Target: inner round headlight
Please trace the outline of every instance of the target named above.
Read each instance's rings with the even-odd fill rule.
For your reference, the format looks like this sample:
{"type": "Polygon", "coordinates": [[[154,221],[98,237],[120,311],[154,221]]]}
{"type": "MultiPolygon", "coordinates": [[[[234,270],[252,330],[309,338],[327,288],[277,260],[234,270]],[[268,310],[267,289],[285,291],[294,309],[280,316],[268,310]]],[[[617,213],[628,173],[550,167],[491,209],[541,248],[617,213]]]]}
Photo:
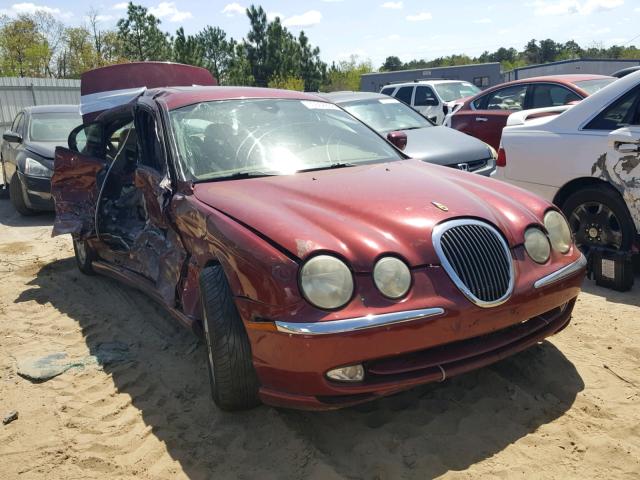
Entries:
{"type": "Polygon", "coordinates": [[[530,228],[525,231],[524,239],[525,237],[525,248],[529,256],[536,262],[542,264],[546,262],[549,258],[551,249],[548,238],[543,231],[537,228],[530,228]]]}
{"type": "Polygon", "coordinates": [[[328,255],[319,255],[312,258],[305,263],[300,272],[300,282],[302,293],[308,301],[317,307],[324,309],[335,309],[343,306],[351,299],[353,292],[353,280],[351,272],[345,263],[338,258],[328,255]]]}
{"type": "Polygon", "coordinates": [[[374,267],[373,274],[374,282],[381,293],[385,296],[392,299],[397,299],[403,297],[409,290],[411,283],[411,274],[407,265],[399,259],[394,257],[384,257],[377,261],[374,267]]]}
{"type": "Polygon", "coordinates": [[[558,212],[554,210],[551,210],[545,214],[544,221],[545,228],[547,229],[552,248],[561,253],[565,254],[569,251],[572,241],[572,236],[570,228],[564,217],[558,212]]]}

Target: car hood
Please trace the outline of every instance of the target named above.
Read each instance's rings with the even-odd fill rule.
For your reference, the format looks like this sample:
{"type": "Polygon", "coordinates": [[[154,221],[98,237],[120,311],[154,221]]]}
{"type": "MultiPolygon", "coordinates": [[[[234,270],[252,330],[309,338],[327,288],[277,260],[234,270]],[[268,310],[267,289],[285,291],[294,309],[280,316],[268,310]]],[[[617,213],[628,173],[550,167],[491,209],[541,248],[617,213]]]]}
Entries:
{"type": "Polygon", "coordinates": [[[433,226],[450,218],[465,217],[484,219],[500,229],[511,246],[522,243],[524,230],[530,224],[539,222],[549,204],[542,199],[521,189],[487,178],[410,159],[394,162],[270,177],[196,184],[193,193],[198,200],[234,219],[301,260],[319,251],[335,252],[350,262],[355,271],[370,271],[376,258],[383,253],[397,253],[414,266],[440,263],[432,246],[431,234],[433,226]]]}
{"type": "Polygon", "coordinates": [[[25,146],[25,150],[32,152],[41,157],[49,160],[53,160],[56,146],[60,145],[60,142],[28,142],[25,146]]]}
{"type": "Polygon", "coordinates": [[[407,145],[403,152],[413,158],[436,164],[450,166],[456,164],[491,158],[491,154],[486,144],[478,139],[454,129],[442,126],[435,126],[410,130],[406,130],[407,140],[407,145]]]}

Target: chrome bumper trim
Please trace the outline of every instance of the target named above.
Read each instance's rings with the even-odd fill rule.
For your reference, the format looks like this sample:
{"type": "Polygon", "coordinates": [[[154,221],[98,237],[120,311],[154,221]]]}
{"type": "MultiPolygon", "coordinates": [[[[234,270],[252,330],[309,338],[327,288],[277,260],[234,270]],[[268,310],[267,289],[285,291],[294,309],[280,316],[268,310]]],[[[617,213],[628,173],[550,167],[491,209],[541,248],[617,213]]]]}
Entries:
{"type": "Polygon", "coordinates": [[[303,323],[276,321],[275,324],[278,331],[280,332],[299,335],[320,335],[344,333],[385,326],[417,320],[443,315],[445,311],[442,307],[388,313],[376,315],[368,315],[363,317],[329,321],[324,321],[309,323],[303,323]]]}
{"type": "Polygon", "coordinates": [[[579,259],[571,264],[564,267],[538,280],[534,284],[534,288],[538,289],[549,285],[559,281],[567,277],[572,275],[587,266],[587,261],[584,255],[582,253],[579,259]]]}

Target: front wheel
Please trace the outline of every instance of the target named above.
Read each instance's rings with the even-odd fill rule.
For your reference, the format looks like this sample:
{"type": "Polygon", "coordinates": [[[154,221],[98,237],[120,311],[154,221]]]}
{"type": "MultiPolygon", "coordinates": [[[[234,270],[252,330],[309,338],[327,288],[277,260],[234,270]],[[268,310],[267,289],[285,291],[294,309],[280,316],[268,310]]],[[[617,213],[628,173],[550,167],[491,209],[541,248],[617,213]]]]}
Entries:
{"type": "Polygon", "coordinates": [[[81,240],[74,238],[73,241],[74,252],[77,265],[81,272],[86,275],[95,275],[95,272],[91,263],[96,259],[96,255],[93,249],[89,246],[85,240],[81,240]]]}
{"type": "Polygon", "coordinates": [[[575,237],[576,244],[583,252],[587,253],[593,248],[602,248],[616,250],[629,251],[633,245],[635,234],[635,226],[625,203],[617,191],[603,185],[584,188],[571,194],[563,204],[562,209],[568,220],[575,237]]]}
{"type": "Polygon", "coordinates": [[[251,348],[247,334],[233,299],[230,287],[221,266],[215,265],[204,269],[200,278],[200,286],[203,311],[203,323],[208,356],[208,367],[213,400],[223,410],[229,411],[251,409],[260,403],[258,393],[259,384],[252,360],[251,348]]]}
{"type": "Polygon", "coordinates": [[[26,193],[18,177],[18,173],[15,173],[10,183],[9,188],[9,192],[10,200],[13,206],[18,213],[23,216],[31,216],[37,213],[36,211],[28,207],[26,203],[25,198],[26,193]]]}

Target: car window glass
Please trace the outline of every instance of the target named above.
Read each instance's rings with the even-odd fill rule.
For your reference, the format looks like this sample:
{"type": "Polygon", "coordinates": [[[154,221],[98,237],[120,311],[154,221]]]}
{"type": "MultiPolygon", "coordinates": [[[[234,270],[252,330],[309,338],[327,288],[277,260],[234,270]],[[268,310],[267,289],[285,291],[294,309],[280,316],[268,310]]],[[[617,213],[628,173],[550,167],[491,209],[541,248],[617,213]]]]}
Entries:
{"type": "Polygon", "coordinates": [[[637,88],[624,95],[604,110],[586,126],[586,129],[601,130],[613,130],[630,125],[633,121],[636,114],[636,110],[639,99],[640,92],[640,88],[637,88]]]}
{"type": "Polygon", "coordinates": [[[18,128],[18,127],[21,122],[23,117],[23,113],[19,113],[15,118],[13,122],[11,127],[11,131],[15,133],[19,133],[18,128]]]}
{"type": "Polygon", "coordinates": [[[389,98],[382,98],[363,101],[358,101],[342,105],[347,111],[377,131],[383,133],[399,130],[423,128],[427,128],[433,126],[424,117],[408,106],[395,99],[389,98]]]}
{"type": "Polygon", "coordinates": [[[472,104],[475,109],[482,109],[483,106],[487,97],[485,96],[481,96],[473,101],[472,104]]]}
{"type": "MultiPolygon", "coordinates": [[[[481,89],[467,82],[451,82],[449,83],[437,83],[434,87],[440,97],[444,102],[448,102],[460,99],[466,97],[470,97],[480,93],[481,89]]],[[[487,84],[484,86],[488,86],[488,77],[482,77],[487,79],[487,84]]]]}
{"type": "Polygon", "coordinates": [[[331,103],[303,100],[269,99],[246,99],[203,102],[170,111],[172,129],[184,167],[197,180],[224,179],[239,173],[278,175],[292,174],[302,170],[330,168],[336,164],[356,164],[398,160],[402,158],[392,146],[373,131],[349,114],[331,103]]]}
{"type": "Polygon", "coordinates": [[[69,149],[95,158],[105,158],[102,131],[102,125],[98,123],[93,123],[82,127],[77,127],[69,136],[69,149]]]}
{"type": "Polygon", "coordinates": [[[538,85],[534,85],[531,97],[531,104],[530,108],[541,108],[553,106],[562,106],[574,101],[580,101],[581,97],[574,92],[561,85],[545,84],[538,85]]]}
{"type": "Polygon", "coordinates": [[[62,142],[66,141],[70,133],[74,128],[82,123],[82,119],[80,115],[76,113],[51,112],[49,113],[36,113],[32,114],[29,128],[29,139],[36,142],[62,142]]]}
{"type": "Polygon", "coordinates": [[[387,95],[391,96],[395,88],[396,87],[388,87],[383,89],[382,89],[381,93],[387,95]]]}
{"type": "Polygon", "coordinates": [[[406,87],[402,87],[396,92],[395,97],[400,100],[409,105],[411,104],[412,95],[414,86],[408,86],[406,87]]]}
{"type": "Polygon", "coordinates": [[[503,110],[518,111],[523,109],[524,101],[526,93],[527,87],[526,85],[516,85],[498,90],[488,95],[486,109],[489,110],[503,110]]]}
{"type": "Polygon", "coordinates": [[[433,91],[430,87],[424,86],[417,86],[416,89],[414,103],[415,106],[419,106],[438,105],[438,101],[433,91]]]}
{"type": "Polygon", "coordinates": [[[106,154],[107,160],[112,161],[119,157],[126,164],[132,166],[138,164],[139,155],[138,136],[132,120],[128,120],[124,125],[121,120],[111,124],[107,131],[106,154]]]}

